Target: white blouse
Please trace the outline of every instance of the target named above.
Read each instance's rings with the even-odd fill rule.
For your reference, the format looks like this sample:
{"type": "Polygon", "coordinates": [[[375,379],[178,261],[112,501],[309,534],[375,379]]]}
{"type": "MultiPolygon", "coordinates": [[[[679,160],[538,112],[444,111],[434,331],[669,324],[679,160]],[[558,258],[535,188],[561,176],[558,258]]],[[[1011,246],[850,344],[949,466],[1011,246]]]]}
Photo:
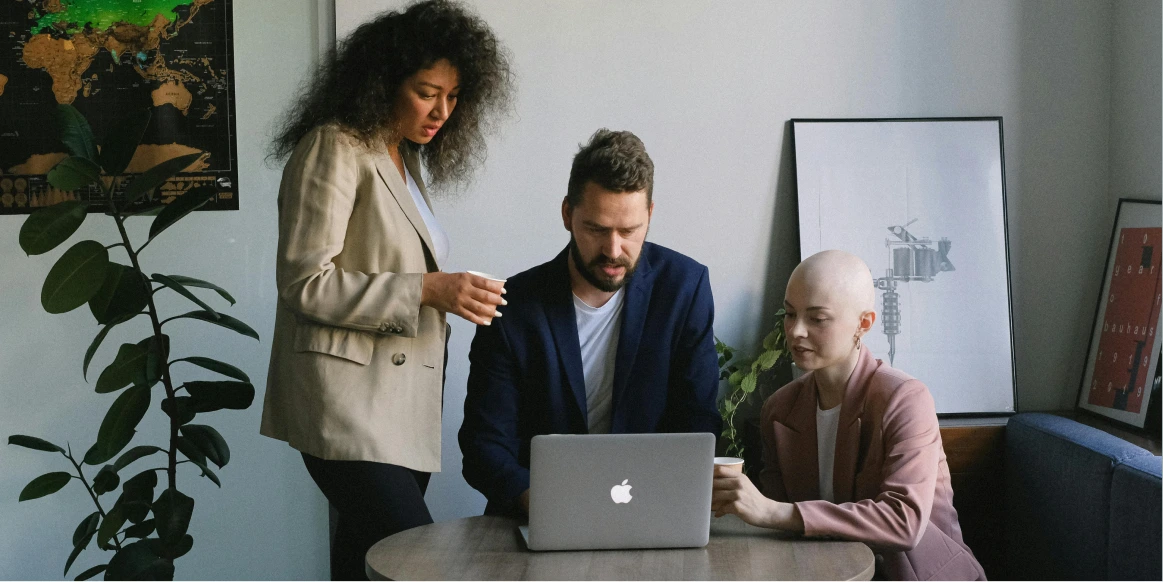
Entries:
{"type": "Polygon", "coordinates": [[[405,165],[405,174],[407,186],[414,201],[422,217],[433,243],[436,261],[438,266],[443,266],[447,261],[449,253],[449,239],[446,232],[442,228],[423,197],[416,182],[407,167],[405,165]]]}

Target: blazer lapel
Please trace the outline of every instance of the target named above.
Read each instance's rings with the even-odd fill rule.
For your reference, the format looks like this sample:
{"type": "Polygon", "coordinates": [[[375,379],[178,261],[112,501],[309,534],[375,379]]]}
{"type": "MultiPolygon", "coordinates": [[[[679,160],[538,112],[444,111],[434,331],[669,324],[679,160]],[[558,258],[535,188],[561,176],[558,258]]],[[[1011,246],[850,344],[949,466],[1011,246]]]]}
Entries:
{"type": "Polygon", "coordinates": [[[780,468],[789,502],[819,499],[819,466],[815,416],[816,404],[816,391],[814,379],[809,378],[800,390],[798,396],[784,421],[774,421],[775,437],[780,464],[780,468]]]}
{"type": "Polygon", "coordinates": [[[567,262],[568,248],[553,260],[554,267],[549,273],[552,280],[547,282],[549,292],[545,308],[549,327],[570,388],[582,417],[580,426],[588,428],[588,412],[578,333],[567,262]]]}
{"type": "Polygon", "coordinates": [[[861,347],[860,356],[846,387],[838,429],[834,465],[833,491],[836,503],[843,503],[852,501],[855,479],[859,457],[865,443],[861,442],[862,417],[866,390],[868,382],[876,368],[876,362],[866,347],[861,347]]]}
{"type": "Polygon", "coordinates": [[[612,433],[624,432],[626,420],[624,412],[620,406],[632,372],[652,294],[654,274],[649,262],[651,243],[646,243],[643,247],[636,270],[628,285],[626,292],[624,307],[615,360],[612,401],[612,433]]]}
{"type": "MultiPolygon", "coordinates": [[[[377,158],[375,164],[381,179],[420,237],[425,247],[432,270],[439,270],[439,265],[436,264],[434,246],[429,232],[420,212],[415,203],[404,179],[400,174],[394,163],[388,155],[384,155],[377,158]]],[[[401,147],[401,153],[410,173],[415,177],[419,175],[410,154],[405,147],[401,147]]],[[[418,179],[417,183],[427,203],[427,198],[424,188],[418,179]]]]}

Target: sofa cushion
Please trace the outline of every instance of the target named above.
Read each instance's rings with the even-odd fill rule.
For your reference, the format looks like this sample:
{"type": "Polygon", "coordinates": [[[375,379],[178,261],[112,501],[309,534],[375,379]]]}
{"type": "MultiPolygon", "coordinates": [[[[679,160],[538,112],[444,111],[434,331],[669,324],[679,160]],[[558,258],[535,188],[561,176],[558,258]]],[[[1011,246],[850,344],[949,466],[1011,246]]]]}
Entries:
{"type": "Polygon", "coordinates": [[[1142,456],[1129,459],[1114,468],[1111,489],[1111,499],[1108,580],[1163,580],[1163,498],[1163,456],[1142,456]]]}
{"type": "Polygon", "coordinates": [[[1007,553],[1010,577],[1014,579],[1105,579],[1108,573],[1107,552],[1109,545],[1111,482],[1115,464],[1151,454],[1119,438],[1063,417],[1039,413],[1025,413],[1012,416],[1007,425],[1006,454],[1007,553]]]}

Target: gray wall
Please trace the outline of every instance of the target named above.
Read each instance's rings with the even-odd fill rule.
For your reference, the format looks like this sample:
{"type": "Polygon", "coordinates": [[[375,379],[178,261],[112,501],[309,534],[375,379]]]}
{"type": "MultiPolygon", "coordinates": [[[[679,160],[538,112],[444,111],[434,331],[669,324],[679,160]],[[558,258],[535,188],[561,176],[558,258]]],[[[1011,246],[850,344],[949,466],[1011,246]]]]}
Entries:
{"type": "MultiPolygon", "coordinates": [[[[519,76],[516,114],[490,143],[488,166],[463,194],[436,202],[436,212],[453,239],[449,268],[511,274],[551,258],[569,239],[558,218],[570,160],[579,143],[600,126],[633,130],[644,139],[656,163],[656,211],[649,238],[693,256],[711,268],[720,338],[749,352],[769,325],[788,273],[796,261],[795,213],[787,120],[794,117],[889,117],[1002,115],[1004,119],[1020,410],[1042,410],[1073,406],[1113,212],[1116,159],[1124,175],[1155,173],[1132,186],[1159,197],[1159,27],[1158,6],[1079,1],[911,2],[694,1],[560,2],[482,0],[473,3],[511,49],[519,76]],[[1156,126],[1135,138],[1146,145],[1124,153],[1113,143],[1153,112],[1156,126]],[[1153,79],[1154,94],[1119,87],[1144,76],[1153,79]],[[1124,67],[1124,45],[1155,47],[1124,67]],[[1154,157],[1137,162],[1142,147],[1154,147],[1154,157]]],[[[151,266],[181,260],[180,272],[216,280],[236,294],[240,304],[229,311],[249,322],[265,336],[261,344],[192,325],[178,347],[240,363],[262,386],[273,319],[274,204],[279,174],[261,163],[269,123],[297,88],[318,50],[329,0],[282,1],[277,10],[255,0],[235,0],[242,211],[195,215],[148,252],[151,266]]],[[[183,578],[318,578],[326,575],[326,509],[293,450],[257,435],[260,404],[248,412],[220,413],[215,421],[235,450],[221,489],[186,478],[198,503],[193,532],[197,549],[178,566],[183,578]]],[[[79,380],[80,357],[96,329],[85,312],[53,317],[40,312],[36,289],[57,254],[28,259],[11,243],[0,247],[7,301],[0,309],[1,425],[6,433],[29,433],[61,441],[90,443],[107,401],[79,380]]],[[[25,481],[57,467],[45,456],[0,446],[0,556],[0,578],[58,578],[74,525],[88,509],[79,490],[59,493],[55,501],[14,502],[25,481]]],[[[428,498],[437,520],[479,513],[484,500],[462,482],[455,433],[461,421],[471,326],[454,319],[444,423],[444,472],[434,477],[428,498]]],[[[14,242],[21,219],[0,216],[0,239],[14,242]]],[[[396,3],[343,0],[344,12],[366,11],[396,3]]],[[[84,228],[93,236],[109,236],[95,221],[84,228]]],[[[156,438],[162,427],[152,426],[139,439],[156,438]]],[[[96,361],[112,358],[107,346],[96,361]]]]}
{"type": "Polygon", "coordinates": [[[1111,76],[1110,191],[1112,201],[1122,198],[1160,199],[1163,169],[1163,107],[1163,84],[1160,73],[1163,68],[1163,35],[1159,22],[1163,21],[1163,3],[1156,0],[1116,0],[1114,4],[1112,37],[1113,51],[1111,76]]]}

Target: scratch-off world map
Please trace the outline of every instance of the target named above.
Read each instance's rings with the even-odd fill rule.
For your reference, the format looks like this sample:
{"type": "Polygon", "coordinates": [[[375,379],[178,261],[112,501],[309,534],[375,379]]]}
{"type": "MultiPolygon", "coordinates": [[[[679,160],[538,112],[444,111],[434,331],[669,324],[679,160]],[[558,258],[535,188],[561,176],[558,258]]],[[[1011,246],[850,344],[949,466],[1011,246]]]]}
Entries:
{"type": "MultiPolygon", "coordinates": [[[[213,184],[218,195],[202,209],[238,209],[234,97],[231,0],[0,0],[0,214],[22,214],[66,200],[87,200],[100,194],[96,187],[66,193],[50,186],[44,175],[69,153],[57,136],[54,113],[58,104],[72,104],[88,119],[99,145],[111,127],[148,108],[152,114],[149,126],[125,173],[133,175],[174,157],[201,151],[201,158],[132,209],[136,210],[166,204],[192,188],[213,184]]],[[[118,177],[114,197],[131,178],[118,177]]],[[[104,211],[103,205],[95,204],[92,211],[104,211]]]]}

